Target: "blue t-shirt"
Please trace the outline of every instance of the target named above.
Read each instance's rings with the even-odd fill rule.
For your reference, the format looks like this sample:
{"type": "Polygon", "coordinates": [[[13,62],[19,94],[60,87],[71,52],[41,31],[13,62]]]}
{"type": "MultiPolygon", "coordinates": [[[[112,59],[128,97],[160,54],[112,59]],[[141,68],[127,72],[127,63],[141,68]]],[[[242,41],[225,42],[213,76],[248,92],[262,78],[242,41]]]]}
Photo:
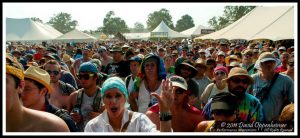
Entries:
{"type": "MultiPolygon", "coordinates": [[[[262,102],[263,107],[266,115],[266,121],[270,121],[276,118],[280,115],[282,107],[284,103],[284,98],[287,97],[287,98],[290,102],[294,102],[294,84],[291,78],[284,74],[279,74],[278,78],[276,80],[271,88],[269,93],[266,97],[262,102]]],[[[260,75],[261,74],[257,73],[251,76],[254,80],[254,84],[251,87],[253,95],[255,96],[260,92],[262,88],[270,85],[271,81],[262,80],[260,75]]]]}

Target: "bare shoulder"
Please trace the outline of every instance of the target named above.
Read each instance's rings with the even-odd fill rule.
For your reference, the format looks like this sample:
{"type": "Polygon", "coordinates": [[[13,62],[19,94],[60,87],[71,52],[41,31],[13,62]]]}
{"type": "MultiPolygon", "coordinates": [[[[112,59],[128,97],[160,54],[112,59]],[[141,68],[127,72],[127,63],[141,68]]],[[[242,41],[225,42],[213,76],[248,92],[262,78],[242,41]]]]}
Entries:
{"type": "Polygon", "coordinates": [[[30,129],[32,130],[30,131],[48,132],[68,132],[70,131],[66,123],[60,118],[50,113],[41,111],[34,110],[26,108],[25,107],[24,111],[27,117],[27,122],[29,122],[32,124],[30,129]]]}
{"type": "Polygon", "coordinates": [[[208,126],[209,121],[203,121],[199,123],[198,124],[196,128],[195,127],[195,132],[204,132],[205,130],[208,126]]]}

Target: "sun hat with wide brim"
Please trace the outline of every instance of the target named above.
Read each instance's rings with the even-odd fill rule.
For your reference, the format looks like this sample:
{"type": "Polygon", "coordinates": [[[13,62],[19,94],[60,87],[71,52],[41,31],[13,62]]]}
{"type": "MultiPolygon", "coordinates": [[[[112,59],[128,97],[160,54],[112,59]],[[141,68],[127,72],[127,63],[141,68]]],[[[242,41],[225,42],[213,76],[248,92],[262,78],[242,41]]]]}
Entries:
{"type": "Polygon", "coordinates": [[[226,81],[231,78],[237,76],[243,76],[247,77],[250,81],[250,84],[253,84],[254,82],[253,78],[250,76],[246,70],[240,67],[235,67],[231,69],[229,73],[227,78],[223,79],[223,81],[226,81]]]}
{"type": "Polygon", "coordinates": [[[38,82],[43,85],[48,89],[48,93],[51,93],[50,78],[50,76],[48,72],[44,70],[39,68],[40,67],[31,66],[25,71],[24,76],[25,74],[25,78],[28,78],[38,82]]]}
{"type": "Polygon", "coordinates": [[[276,64],[274,68],[274,69],[281,64],[280,60],[277,58],[276,58],[274,54],[270,52],[265,52],[261,54],[256,62],[254,68],[255,66],[255,68],[260,70],[261,68],[261,63],[268,61],[272,61],[276,62],[276,64]]]}
{"type": "Polygon", "coordinates": [[[198,71],[189,60],[184,60],[184,61],[175,67],[175,74],[178,75],[180,74],[180,71],[183,66],[188,66],[191,70],[192,73],[190,74],[189,78],[192,78],[196,76],[198,72],[198,71]]]}

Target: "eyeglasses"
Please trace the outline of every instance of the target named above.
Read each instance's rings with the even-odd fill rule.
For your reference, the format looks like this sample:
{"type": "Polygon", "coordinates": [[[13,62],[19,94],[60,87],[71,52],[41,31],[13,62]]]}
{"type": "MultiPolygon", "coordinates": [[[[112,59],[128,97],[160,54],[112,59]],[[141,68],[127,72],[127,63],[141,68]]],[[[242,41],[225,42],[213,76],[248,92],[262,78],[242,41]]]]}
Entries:
{"type": "Polygon", "coordinates": [[[47,70],[47,71],[49,74],[50,76],[53,72],[54,75],[58,75],[59,73],[59,71],[55,71],[47,70]]]}
{"type": "Polygon", "coordinates": [[[96,74],[77,74],[77,77],[80,81],[83,77],[83,79],[88,80],[89,80],[89,78],[94,76],[96,74]]]}
{"type": "Polygon", "coordinates": [[[249,80],[247,79],[241,79],[236,77],[234,78],[229,79],[233,82],[238,84],[238,83],[242,82],[244,84],[249,84],[249,80]]]}
{"type": "Polygon", "coordinates": [[[98,51],[98,53],[103,53],[104,51],[105,50],[102,50],[98,51]]]}
{"type": "Polygon", "coordinates": [[[177,88],[175,91],[176,94],[182,94],[186,91],[185,90],[181,88],[177,88]]]}
{"type": "Polygon", "coordinates": [[[221,71],[217,71],[216,73],[215,71],[215,75],[218,75],[225,76],[225,72],[221,71]]]}
{"type": "Polygon", "coordinates": [[[290,62],[287,64],[291,67],[294,67],[294,62],[290,62]]]}
{"type": "Polygon", "coordinates": [[[190,55],[186,55],[189,56],[194,56],[192,55],[188,54],[190,55]]]}

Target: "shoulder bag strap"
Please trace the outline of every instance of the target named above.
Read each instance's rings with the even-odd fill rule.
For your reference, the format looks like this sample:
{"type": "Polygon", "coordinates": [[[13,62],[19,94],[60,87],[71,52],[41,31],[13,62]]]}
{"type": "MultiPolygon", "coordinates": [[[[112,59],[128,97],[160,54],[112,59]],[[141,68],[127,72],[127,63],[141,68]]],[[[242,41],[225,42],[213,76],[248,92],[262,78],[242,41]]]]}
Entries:
{"type": "Polygon", "coordinates": [[[133,112],[129,111],[128,110],[129,114],[129,119],[128,120],[124,125],[121,130],[121,132],[125,132],[126,131],[129,124],[133,115],[133,112]]]}
{"type": "Polygon", "coordinates": [[[272,87],[279,75],[279,73],[276,73],[272,79],[270,84],[267,88],[267,91],[266,92],[263,96],[262,101],[268,96],[270,91],[272,87]]]}

